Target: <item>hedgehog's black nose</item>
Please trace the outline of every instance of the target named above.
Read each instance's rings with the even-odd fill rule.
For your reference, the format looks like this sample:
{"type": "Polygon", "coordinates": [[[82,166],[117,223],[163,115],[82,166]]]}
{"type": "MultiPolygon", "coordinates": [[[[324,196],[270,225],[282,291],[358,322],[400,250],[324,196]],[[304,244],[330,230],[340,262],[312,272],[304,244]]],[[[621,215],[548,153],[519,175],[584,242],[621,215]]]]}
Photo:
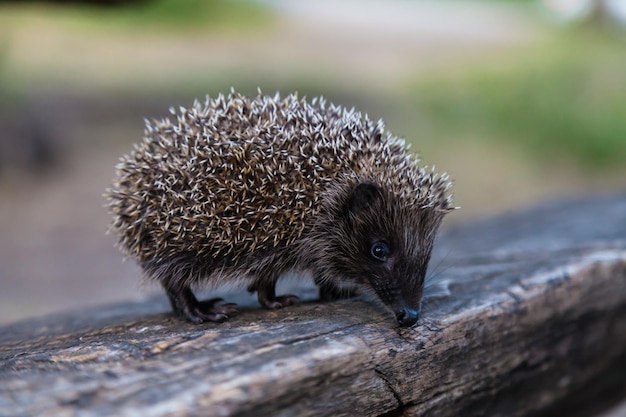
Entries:
{"type": "Polygon", "coordinates": [[[409,327],[415,324],[419,317],[420,311],[418,310],[408,308],[404,308],[396,313],[396,317],[399,324],[404,327],[409,327]]]}

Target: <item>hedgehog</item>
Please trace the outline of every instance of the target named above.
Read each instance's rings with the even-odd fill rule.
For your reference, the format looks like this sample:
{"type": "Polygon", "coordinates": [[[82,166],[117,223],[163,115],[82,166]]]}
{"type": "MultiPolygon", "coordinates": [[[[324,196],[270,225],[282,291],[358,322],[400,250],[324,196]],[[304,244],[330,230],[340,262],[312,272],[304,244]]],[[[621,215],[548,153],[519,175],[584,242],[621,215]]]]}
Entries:
{"type": "Polygon", "coordinates": [[[105,192],[113,219],[110,229],[119,236],[118,246],[141,266],[146,277],[160,283],[167,294],[174,312],[191,323],[222,322],[237,312],[237,305],[218,299],[199,302],[193,291],[201,287],[235,283],[257,293],[258,303],[269,309],[278,309],[298,302],[297,295],[276,295],[275,286],[280,277],[291,271],[310,271],[323,301],[369,292],[394,314],[399,325],[409,327],[418,321],[425,276],[436,232],[445,214],[453,210],[449,177],[421,164],[418,155],[410,152],[405,140],[386,131],[382,120],[375,122],[358,111],[326,102],[323,98],[299,99],[296,92],[283,98],[280,94],[247,97],[232,90],[227,96],[207,97],[204,104],[196,100],[190,108],[169,109],[174,118],[146,121],[143,141],[120,160],[113,186],[105,192]]]}

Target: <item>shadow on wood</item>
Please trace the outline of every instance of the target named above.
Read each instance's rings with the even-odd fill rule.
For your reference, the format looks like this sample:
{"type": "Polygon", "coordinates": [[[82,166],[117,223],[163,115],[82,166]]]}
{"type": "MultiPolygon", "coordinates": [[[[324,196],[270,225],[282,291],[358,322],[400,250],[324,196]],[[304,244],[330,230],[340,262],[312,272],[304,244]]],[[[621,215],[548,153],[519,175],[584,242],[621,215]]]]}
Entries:
{"type": "Polygon", "coordinates": [[[245,309],[228,323],[193,325],[174,319],[164,298],[147,302],[122,304],[22,322],[0,328],[0,416],[88,415],[191,416],[195,415],[372,416],[379,415],[494,416],[593,415],[626,397],[626,195],[556,202],[530,210],[449,229],[440,239],[432,265],[442,269],[429,284],[421,320],[411,329],[399,329],[388,310],[364,298],[328,303],[315,302],[312,286],[302,286],[299,293],[310,301],[279,311],[263,311],[236,293],[227,300],[243,302],[245,309]]]}

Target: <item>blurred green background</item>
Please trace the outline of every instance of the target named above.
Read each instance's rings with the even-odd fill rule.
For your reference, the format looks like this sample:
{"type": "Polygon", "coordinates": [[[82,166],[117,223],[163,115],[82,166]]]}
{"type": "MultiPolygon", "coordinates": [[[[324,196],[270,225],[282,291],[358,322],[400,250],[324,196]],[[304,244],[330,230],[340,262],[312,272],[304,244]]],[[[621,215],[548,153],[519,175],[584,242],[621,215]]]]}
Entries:
{"type": "Polygon", "coordinates": [[[389,130],[408,139],[426,162],[448,172],[455,180],[455,202],[463,208],[447,218],[447,225],[531,205],[540,200],[626,188],[626,1],[593,0],[511,1],[324,0],[313,2],[302,0],[175,0],[111,1],[92,2],[71,1],[0,1],[0,323],[68,308],[139,297],[152,291],[140,286],[140,272],[132,261],[123,262],[112,236],[104,235],[109,221],[101,195],[113,177],[116,160],[142,137],[143,118],[164,117],[170,105],[190,106],[194,98],[228,91],[232,88],[254,95],[258,86],[266,93],[297,91],[309,97],[323,95],[332,101],[367,112],[371,117],[384,119],[389,130]]]}

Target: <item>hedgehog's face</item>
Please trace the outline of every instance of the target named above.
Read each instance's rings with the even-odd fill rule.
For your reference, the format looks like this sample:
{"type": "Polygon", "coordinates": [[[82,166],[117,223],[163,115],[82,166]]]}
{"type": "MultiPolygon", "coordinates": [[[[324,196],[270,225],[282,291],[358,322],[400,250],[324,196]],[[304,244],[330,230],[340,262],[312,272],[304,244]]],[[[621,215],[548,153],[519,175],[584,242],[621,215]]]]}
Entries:
{"type": "Polygon", "coordinates": [[[401,203],[372,183],[361,183],[355,187],[347,201],[342,218],[343,239],[335,241],[338,246],[334,262],[337,272],[374,294],[393,311],[399,324],[406,327],[412,326],[419,318],[424,279],[435,233],[443,215],[431,210],[402,207],[401,203]]]}

